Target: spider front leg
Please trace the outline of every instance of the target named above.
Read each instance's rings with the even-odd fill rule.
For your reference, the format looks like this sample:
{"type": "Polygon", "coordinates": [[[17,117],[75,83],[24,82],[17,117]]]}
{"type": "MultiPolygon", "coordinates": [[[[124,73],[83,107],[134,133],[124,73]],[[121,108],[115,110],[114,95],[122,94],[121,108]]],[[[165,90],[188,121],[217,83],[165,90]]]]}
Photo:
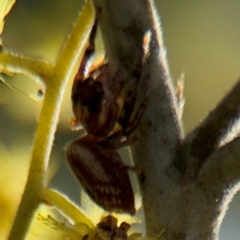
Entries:
{"type": "Polygon", "coordinates": [[[118,122],[121,128],[110,136],[104,140],[101,143],[113,148],[118,149],[132,144],[136,141],[139,136],[139,133],[146,127],[140,127],[143,129],[137,129],[139,126],[148,101],[147,91],[148,87],[148,77],[142,79],[142,73],[144,62],[146,61],[148,54],[149,34],[144,39],[141,53],[138,62],[136,66],[133,70],[131,75],[133,84],[131,88],[127,92],[120,115],[118,122]],[[143,85],[138,84],[142,80],[143,85]],[[143,45],[146,44],[147,46],[143,45]],[[141,96],[141,98],[138,97],[141,96]]]}
{"type": "Polygon", "coordinates": [[[139,52],[139,58],[137,63],[130,75],[131,79],[132,85],[131,87],[127,89],[127,93],[126,94],[125,99],[118,122],[121,125],[123,134],[130,135],[130,132],[134,132],[137,127],[144,112],[147,102],[148,76],[146,79],[142,79],[142,74],[144,64],[147,60],[149,53],[149,48],[151,34],[148,31],[143,38],[142,46],[139,52]],[[140,105],[137,110],[136,103],[140,95],[142,98],[140,101],[140,105]],[[140,85],[140,80],[142,80],[143,84],[144,85],[140,85]]]}

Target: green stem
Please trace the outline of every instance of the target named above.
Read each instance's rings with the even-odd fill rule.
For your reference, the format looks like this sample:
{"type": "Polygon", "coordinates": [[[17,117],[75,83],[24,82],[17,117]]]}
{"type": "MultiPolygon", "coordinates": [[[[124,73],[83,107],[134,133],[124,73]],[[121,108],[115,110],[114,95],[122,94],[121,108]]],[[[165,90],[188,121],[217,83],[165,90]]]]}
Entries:
{"type": "Polygon", "coordinates": [[[0,53],[0,72],[2,73],[10,74],[14,73],[23,74],[28,76],[36,80],[36,81],[43,80],[45,80],[41,78],[44,76],[46,78],[53,75],[53,66],[50,64],[46,62],[35,59],[32,59],[19,56],[10,53],[2,52],[4,53],[0,53]]]}
{"type": "Polygon", "coordinates": [[[72,33],[58,59],[52,76],[42,80],[47,83],[46,93],[41,112],[33,148],[29,173],[25,189],[12,229],[10,233],[9,240],[23,240],[27,234],[30,225],[36,209],[41,201],[41,197],[40,194],[45,184],[45,175],[53,142],[59,115],[60,108],[67,82],[69,79],[73,68],[90,32],[94,20],[93,11],[94,13],[93,7],[90,1],[88,1],[85,6],[74,28],[72,33]]]}
{"type": "Polygon", "coordinates": [[[84,223],[90,228],[94,228],[94,226],[92,222],[83,214],[83,210],[82,210],[68,199],[67,196],[65,196],[62,194],[54,190],[46,188],[42,190],[42,201],[47,204],[50,205],[54,205],[57,209],[70,218],[77,224],[80,223],[84,223]]]}

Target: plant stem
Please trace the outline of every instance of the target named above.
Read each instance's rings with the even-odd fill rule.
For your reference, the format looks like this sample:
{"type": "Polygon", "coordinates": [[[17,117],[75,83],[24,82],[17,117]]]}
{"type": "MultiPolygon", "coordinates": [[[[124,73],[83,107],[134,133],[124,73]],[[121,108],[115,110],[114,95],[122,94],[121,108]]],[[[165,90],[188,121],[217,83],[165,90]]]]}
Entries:
{"type": "Polygon", "coordinates": [[[47,87],[44,101],[41,112],[33,148],[29,173],[25,189],[12,229],[10,233],[9,240],[20,240],[24,239],[27,233],[36,209],[41,201],[40,193],[45,184],[45,175],[54,138],[54,134],[56,130],[60,108],[66,86],[72,72],[72,70],[80,53],[84,46],[94,20],[93,12],[94,12],[91,2],[88,1],[79,17],[71,35],[57,60],[53,75],[44,81],[47,83],[47,87]]]}
{"type": "Polygon", "coordinates": [[[67,197],[55,190],[49,189],[47,188],[42,190],[42,201],[50,205],[54,205],[60,211],[65,215],[72,219],[76,224],[80,223],[84,223],[85,224],[90,228],[94,228],[94,226],[92,222],[83,214],[83,210],[82,210],[68,199],[67,197]]]}
{"type": "Polygon", "coordinates": [[[44,81],[45,79],[41,79],[44,75],[46,79],[48,77],[46,76],[51,76],[53,73],[53,66],[45,61],[37,60],[39,59],[27,58],[22,56],[18,56],[14,54],[6,52],[1,52],[0,55],[0,72],[3,73],[11,75],[13,73],[21,74],[26,75],[32,78],[37,82],[40,80],[44,81]]]}

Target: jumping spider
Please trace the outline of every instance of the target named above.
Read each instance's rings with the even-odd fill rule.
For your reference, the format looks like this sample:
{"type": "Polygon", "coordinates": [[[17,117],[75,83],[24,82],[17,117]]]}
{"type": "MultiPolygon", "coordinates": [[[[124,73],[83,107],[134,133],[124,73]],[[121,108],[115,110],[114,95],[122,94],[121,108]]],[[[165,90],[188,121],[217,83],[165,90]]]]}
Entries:
{"type": "Polygon", "coordinates": [[[120,69],[114,70],[110,64],[105,63],[87,72],[87,66],[94,53],[95,47],[94,42],[96,35],[99,13],[98,13],[89,38],[89,44],[87,48],[72,87],[72,99],[73,111],[76,119],[73,124],[75,128],[80,124],[87,130],[85,135],[73,141],[66,149],[66,154],[68,162],[73,172],[81,184],[83,188],[95,202],[106,210],[112,212],[122,212],[131,214],[135,214],[134,195],[128,173],[128,169],[117,150],[134,142],[137,137],[136,130],[138,126],[145,108],[147,99],[146,94],[146,88],[143,89],[144,93],[139,105],[135,104],[139,98],[139,81],[141,77],[142,67],[147,55],[144,43],[140,54],[141,56],[131,74],[132,87],[127,87],[124,71],[120,69]]]}

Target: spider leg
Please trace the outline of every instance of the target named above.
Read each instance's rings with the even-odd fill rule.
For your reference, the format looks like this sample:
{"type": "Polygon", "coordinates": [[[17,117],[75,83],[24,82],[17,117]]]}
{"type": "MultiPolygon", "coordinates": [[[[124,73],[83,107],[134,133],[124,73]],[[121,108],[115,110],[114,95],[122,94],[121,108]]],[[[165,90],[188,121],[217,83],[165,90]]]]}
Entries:
{"type": "Polygon", "coordinates": [[[138,111],[134,114],[133,119],[126,127],[127,128],[123,128],[115,133],[114,133],[101,142],[101,145],[106,145],[112,148],[116,148],[117,149],[125,147],[125,146],[133,144],[145,130],[148,125],[149,124],[144,124],[140,130],[141,131],[136,131],[136,130],[140,123],[141,119],[142,116],[145,110],[145,108],[147,104],[147,96],[145,96],[142,102],[139,107],[138,111]]]}
{"type": "Polygon", "coordinates": [[[146,126],[146,123],[142,131],[135,132],[140,123],[141,119],[146,107],[148,99],[147,95],[148,83],[148,77],[142,79],[143,83],[140,87],[139,83],[142,76],[142,69],[145,61],[148,55],[148,46],[150,39],[148,33],[147,36],[143,38],[143,43],[138,62],[135,68],[133,69],[132,74],[133,83],[131,89],[127,93],[126,99],[125,99],[121,113],[118,122],[119,126],[122,128],[106,138],[101,144],[114,148],[121,148],[125,146],[129,145],[135,142],[144,130],[146,126]],[[137,101],[138,96],[142,96],[142,101],[137,101]],[[137,111],[135,109],[138,107],[137,111]],[[135,103],[140,102],[137,104],[135,103]]]}
{"type": "Polygon", "coordinates": [[[120,130],[107,137],[104,141],[101,142],[102,145],[106,145],[113,148],[121,148],[134,143],[140,135],[141,131],[136,132],[136,130],[139,125],[142,116],[145,110],[147,103],[148,98],[147,97],[147,78],[145,84],[146,86],[140,88],[139,83],[142,75],[142,71],[143,65],[147,57],[148,53],[148,46],[146,47],[150,41],[147,34],[147,37],[143,39],[143,45],[141,50],[139,59],[135,68],[133,69],[132,74],[133,84],[131,88],[128,92],[125,100],[123,106],[118,122],[121,128],[120,130]],[[139,104],[138,109],[133,115],[133,112],[136,107],[136,103],[138,95],[140,90],[143,91],[143,98],[139,104]]]}
{"type": "Polygon", "coordinates": [[[75,77],[73,87],[77,84],[78,81],[82,81],[85,79],[87,71],[88,66],[90,61],[91,61],[95,51],[95,44],[94,42],[96,37],[98,22],[100,17],[101,11],[100,9],[99,9],[96,15],[95,21],[92,28],[89,38],[89,40],[88,45],[86,49],[82,60],[79,68],[78,72],[75,77]]]}
{"type": "Polygon", "coordinates": [[[119,118],[118,123],[123,127],[121,128],[126,129],[129,124],[135,105],[137,97],[137,88],[139,80],[141,77],[141,67],[143,66],[138,66],[141,64],[137,64],[139,65],[134,69],[132,73],[133,85],[126,95],[126,99],[125,99],[121,114],[119,118]]]}
{"type": "MultiPolygon", "coordinates": [[[[126,129],[129,125],[132,120],[133,112],[136,107],[136,101],[139,94],[139,83],[142,75],[142,71],[144,63],[146,60],[149,53],[150,34],[148,31],[143,38],[143,42],[138,61],[135,68],[133,69],[132,74],[132,83],[131,89],[127,92],[125,101],[122,110],[122,112],[119,118],[119,124],[123,127],[121,128],[126,129]]],[[[147,87],[143,89],[144,93],[144,98],[146,98],[146,91],[147,87]]],[[[133,117],[138,117],[138,115],[137,115],[133,117]]],[[[139,108],[141,109],[141,105],[139,108]]],[[[138,113],[141,115],[143,114],[138,113]]],[[[140,104],[143,105],[145,104],[140,104]]]]}
{"type": "Polygon", "coordinates": [[[100,73],[104,71],[104,69],[108,68],[109,64],[108,66],[108,63],[106,63],[104,58],[102,58],[96,62],[90,65],[92,66],[89,69],[89,71],[88,76],[94,79],[97,79],[97,75],[98,77],[100,73]]]}
{"type": "Polygon", "coordinates": [[[82,105],[82,101],[86,98],[87,94],[91,95],[91,94],[95,96],[93,97],[98,97],[97,92],[96,86],[95,84],[95,88],[90,89],[89,87],[89,83],[93,82],[93,79],[89,78],[90,77],[87,78],[90,62],[91,61],[95,51],[95,44],[94,42],[96,37],[98,22],[100,18],[101,13],[101,9],[99,9],[96,14],[95,20],[92,28],[90,34],[88,44],[81,62],[77,73],[74,79],[74,81],[72,87],[71,100],[72,98],[72,106],[75,117],[76,118],[71,121],[71,128],[74,129],[79,129],[80,124],[82,124],[82,120],[83,116],[86,116],[86,113],[84,113],[82,105]],[[85,96],[83,96],[82,92],[86,92],[85,96]]]}

